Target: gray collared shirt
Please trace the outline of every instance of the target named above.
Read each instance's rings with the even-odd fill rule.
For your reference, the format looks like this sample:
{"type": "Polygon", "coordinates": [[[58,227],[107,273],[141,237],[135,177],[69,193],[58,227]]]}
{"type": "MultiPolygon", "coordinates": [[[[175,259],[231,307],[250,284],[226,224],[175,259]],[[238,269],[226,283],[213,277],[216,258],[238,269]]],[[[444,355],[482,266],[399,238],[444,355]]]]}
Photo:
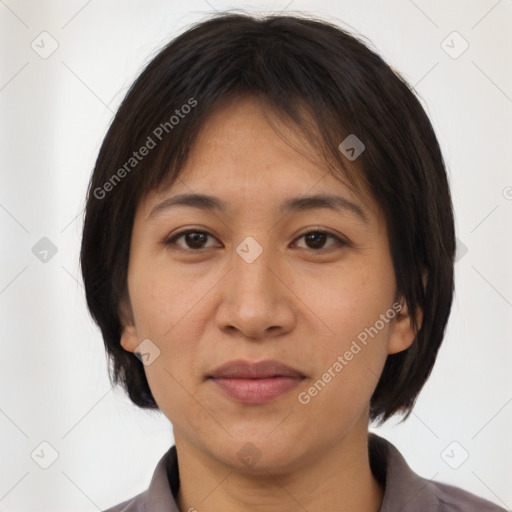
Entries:
{"type": "MultiPolygon", "coordinates": [[[[371,468],[375,476],[384,487],[384,498],[379,512],[506,512],[505,509],[457,487],[427,480],[413,472],[395,446],[386,440],[370,432],[369,437],[369,452],[371,468]]],[[[187,512],[179,509],[175,500],[179,487],[179,476],[176,447],[172,446],[158,462],[148,489],[132,498],[103,512],[187,512]]]]}

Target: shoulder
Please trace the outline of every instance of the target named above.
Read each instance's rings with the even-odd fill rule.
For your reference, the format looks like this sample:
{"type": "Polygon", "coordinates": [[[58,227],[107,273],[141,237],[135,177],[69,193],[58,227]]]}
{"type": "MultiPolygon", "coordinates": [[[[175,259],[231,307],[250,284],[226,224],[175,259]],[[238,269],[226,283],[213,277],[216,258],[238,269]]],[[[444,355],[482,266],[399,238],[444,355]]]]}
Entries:
{"type": "Polygon", "coordinates": [[[506,512],[506,509],[455,486],[425,479],[414,472],[409,466],[397,448],[390,442],[374,434],[369,434],[369,451],[371,467],[374,474],[384,487],[384,497],[380,512],[395,512],[399,510],[403,512],[506,512]]]}
{"type": "Polygon", "coordinates": [[[146,495],[148,491],[145,491],[129,499],[103,511],[104,512],[144,512],[145,510],[143,503],[146,495]]]}
{"type": "Polygon", "coordinates": [[[436,482],[431,482],[432,489],[431,491],[436,497],[439,502],[440,506],[439,510],[445,512],[507,512],[505,509],[489,501],[475,495],[458,487],[447,484],[436,482]]]}
{"type": "Polygon", "coordinates": [[[156,512],[165,510],[167,512],[180,512],[174,497],[179,486],[179,477],[176,447],[172,446],[160,459],[154,471],[148,488],[144,491],[136,495],[131,498],[103,511],[104,512],[156,512]]]}

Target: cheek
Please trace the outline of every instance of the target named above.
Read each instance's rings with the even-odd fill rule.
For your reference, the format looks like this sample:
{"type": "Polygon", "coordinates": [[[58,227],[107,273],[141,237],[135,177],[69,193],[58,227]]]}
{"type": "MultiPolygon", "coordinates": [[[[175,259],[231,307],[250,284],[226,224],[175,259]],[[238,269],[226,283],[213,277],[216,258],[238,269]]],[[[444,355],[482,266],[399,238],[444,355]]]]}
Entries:
{"type": "MultiPolygon", "coordinates": [[[[305,275],[295,281],[294,292],[305,304],[305,315],[315,324],[309,323],[316,334],[322,334],[322,342],[318,345],[319,353],[326,351],[332,357],[332,350],[338,351],[347,349],[352,341],[360,335],[364,339],[364,333],[370,328],[391,308],[394,295],[394,278],[393,269],[369,260],[366,264],[352,265],[332,271],[325,275],[316,275],[313,279],[305,275]]],[[[389,322],[382,326],[380,322],[378,328],[381,342],[388,332],[389,322]]]]}
{"type": "Polygon", "coordinates": [[[310,423],[307,436],[311,435],[310,441],[314,442],[316,436],[320,430],[326,438],[336,437],[348,432],[361,417],[365,414],[383,368],[387,355],[386,346],[387,330],[384,329],[376,335],[370,337],[363,343],[355,336],[350,339],[341,340],[336,344],[319,347],[315,352],[317,372],[299,392],[297,399],[299,412],[307,413],[310,423]]]}
{"type": "Polygon", "coordinates": [[[200,358],[200,343],[202,328],[199,322],[191,321],[192,315],[190,304],[195,304],[194,315],[200,310],[201,303],[197,304],[197,300],[189,300],[181,294],[171,293],[161,284],[152,288],[148,293],[148,301],[139,303],[139,313],[137,330],[142,329],[144,336],[152,340],[158,348],[159,354],[152,364],[145,366],[144,369],[149,386],[157,404],[167,418],[178,426],[185,428],[193,428],[196,422],[207,421],[207,417],[201,417],[201,410],[193,396],[200,377],[197,369],[200,358]]]}
{"type": "Polygon", "coordinates": [[[215,278],[208,277],[189,280],[166,263],[154,258],[149,265],[139,265],[130,282],[130,293],[138,339],[150,339],[157,347],[159,355],[152,364],[144,367],[148,382],[156,400],[163,410],[164,404],[172,405],[188,398],[183,390],[191,388],[192,381],[199,378],[197,367],[200,360],[200,343],[204,333],[205,323],[211,313],[207,311],[208,301],[204,299],[215,283],[215,278]]]}
{"type": "Polygon", "coordinates": [[[335,279],[331,278],[322,280],[315,289],[304,286],[300,293],[307,297],[307,304],[319,320],[317,324],[325,336],[314,338],[314,349],[309,351],[309,357],[314,361],[315,375],[302,390],[303,394],[298,402],[318,413],[311,416],[329,416],[333,424],[339,424],[341,418],[357,417],[360,410],[366,406],[376,386],[387,356],[387,345],[392,324],[393,274],[388,275],[389,269],[368,270],[370,266],[338,274],[335,279]],[[381,315],[386,315],[387,311],[390,318],[383,322],[381,315]]]}
{"type": "Polygon", "coordinates": [[[197,322],[189,322],[190,314],[197,315],[197,310],[201,305],[202,300],[221,278],[213,273],[202,275],[200,270],[196,270],[195,274],[187,275],[179,265],[170,265],[164,254],[157,257],[147,258],[145,264],[141,257],[135,260],[133,275],[130,281],[130,292],[137,330],[147,336],[152,335],[159,339],[168,337],[177,329],[189,328],[194,329],[197,322]]]}

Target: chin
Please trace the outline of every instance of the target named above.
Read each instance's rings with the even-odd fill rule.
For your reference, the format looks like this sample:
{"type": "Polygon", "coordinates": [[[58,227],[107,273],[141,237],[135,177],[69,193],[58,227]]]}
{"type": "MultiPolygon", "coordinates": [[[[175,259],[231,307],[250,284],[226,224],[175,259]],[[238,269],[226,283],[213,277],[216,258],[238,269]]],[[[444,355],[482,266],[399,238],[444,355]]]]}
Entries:
{"type": "Polygon", "coordinates": [[[232,437],[225,443],[216,443],[209,448],[210,453],[223,464],[232,468],[238,472],[249,473],[253,475],[264,475],[268,477],[269,473],[275,475],[295,471],[304,466],[302,460],[305,456],[304,446],[290,438],[270,439],[269,434],[269,429],[265,433],[232,437]],[[300,454],[298,448],[302,449],[300,454]]]}

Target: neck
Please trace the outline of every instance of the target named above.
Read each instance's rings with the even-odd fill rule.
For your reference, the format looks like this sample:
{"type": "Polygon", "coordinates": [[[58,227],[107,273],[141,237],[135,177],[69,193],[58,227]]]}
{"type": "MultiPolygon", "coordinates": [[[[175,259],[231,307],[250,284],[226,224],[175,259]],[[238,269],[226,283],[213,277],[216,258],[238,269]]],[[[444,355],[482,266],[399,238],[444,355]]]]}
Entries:
{"type": "Polygon", "coordinates": [[[248,510],[259,512],[303,511],[320,512],[331,510],[342,512],[364,511],[369,512],[378,512],[382,503],[383,489],[372,474],[369,463],[366,422],[364,430],[354,429],[335,445],[327,448],[324,453],[305,454],[293,471],[281,471],[278,475],[270,470],[255,474],[228,466],[199,449],[175,431],[175,437],[179,463],[180,486],[177,498],[178,507],[183,512],[202,510],[210,512],[244,512],[248,510]]]}

